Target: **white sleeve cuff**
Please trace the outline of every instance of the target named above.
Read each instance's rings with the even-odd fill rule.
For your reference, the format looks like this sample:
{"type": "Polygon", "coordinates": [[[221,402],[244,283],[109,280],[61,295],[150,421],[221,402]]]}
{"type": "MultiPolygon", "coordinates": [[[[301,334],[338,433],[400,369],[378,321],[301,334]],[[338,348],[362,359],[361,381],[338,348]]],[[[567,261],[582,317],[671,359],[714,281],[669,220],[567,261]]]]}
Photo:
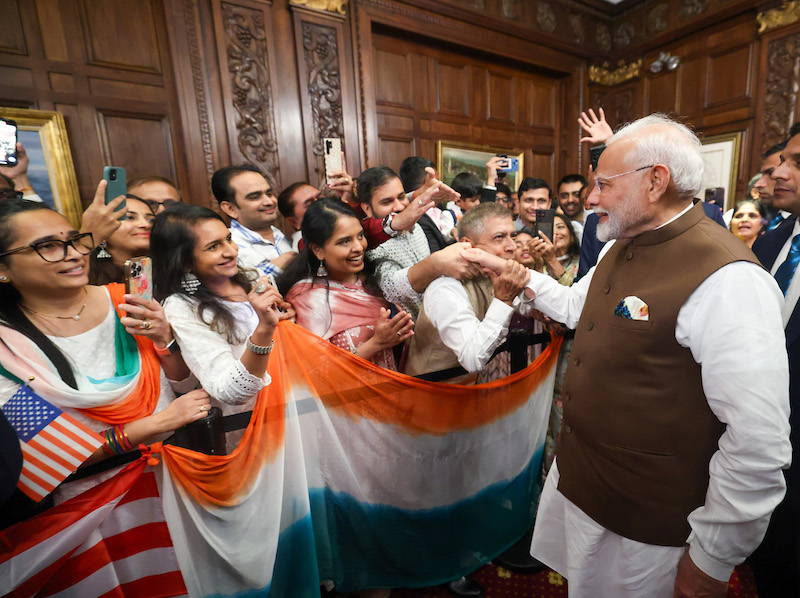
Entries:
{"type": "Polygon", "coordinates": [[[690,557],[696,566],[702,571],[711,577],[719,581],[728,582],[734,569],[734,566],[719,561],[706,553],[700,546],[693,534],[689,541],[689,553],[690,557]]]}

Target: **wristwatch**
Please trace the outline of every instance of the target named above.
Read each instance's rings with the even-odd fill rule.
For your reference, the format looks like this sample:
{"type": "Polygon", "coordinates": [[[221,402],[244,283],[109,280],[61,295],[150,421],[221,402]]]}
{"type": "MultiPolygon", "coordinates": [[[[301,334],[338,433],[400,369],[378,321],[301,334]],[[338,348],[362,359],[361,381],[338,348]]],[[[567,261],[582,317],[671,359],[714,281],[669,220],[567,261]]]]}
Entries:
{"type": "Polygon", "coordinates": [[[386,234],[390,237],[394,237],[398,235],[400,231],[396,231],[392,229],[391,224],[393,220],[397,213],[391,213],[385,217],[382,222],[382,228],[385,234],[386,234]]]}
{"type": "Polygon", "coordinates": [[[172,338],[174,339],[163,348],[159,348],[154,346],[155,351],[158,355],[165,356],[171,355],[180,352],[180,347],[176,339],[172,338]]]}

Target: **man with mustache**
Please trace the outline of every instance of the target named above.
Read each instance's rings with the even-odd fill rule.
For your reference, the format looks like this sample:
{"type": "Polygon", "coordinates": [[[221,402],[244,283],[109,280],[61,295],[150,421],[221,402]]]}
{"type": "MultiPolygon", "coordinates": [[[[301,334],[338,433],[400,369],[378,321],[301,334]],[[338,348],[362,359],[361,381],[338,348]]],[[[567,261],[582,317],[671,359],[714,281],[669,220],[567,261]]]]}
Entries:
{"type": "Polygon", "coordinates": [[[702,184],[703,163],[697,137],[686,127],[662,115],[652,115],[624,127],[612,137],[599,162],[589,203],[598,215],[597,237],[609,242],[597,265],[571,288],[533,271],[524,296],[546,315],[577,330],[565,381],[564,421],[556,458],[543,489],[530,553],[568,579],[571,597],[725,597],[732,568],[743,561],[761,542],[771,514],[786,490],[781,469],[789,463],[788,370],[780,316],[780,291],[749,250],[728,231],[710,221],[692,200],[702,184]]]}

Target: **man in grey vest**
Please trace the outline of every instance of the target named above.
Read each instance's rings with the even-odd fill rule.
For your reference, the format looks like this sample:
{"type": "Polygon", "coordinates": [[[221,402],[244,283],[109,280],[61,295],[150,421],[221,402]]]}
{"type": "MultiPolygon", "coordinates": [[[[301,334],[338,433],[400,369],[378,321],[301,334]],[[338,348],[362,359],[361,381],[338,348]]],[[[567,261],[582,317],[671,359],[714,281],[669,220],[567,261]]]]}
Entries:
{"type": "Polygon", "coordinates": [[[565,381],[564,421],[556,458],[540,500],[531,554],[568,578],[570,597],[620,597],[725,596],[730,574],[760,544],[771,514],[786,491],[782,471],[790,462],[787,356],[781,316],[781,292],[745,245],[710,219],[691,201],[701,186],[703,164],[696,136],[686,127],[661,115],[652,115],[620,129],[601,156],[589,202],[600,216],[596,234],[607,244],[598,264],[570,288],[534,272],[525,294],[544,314],[577,330],[565,381]]]}

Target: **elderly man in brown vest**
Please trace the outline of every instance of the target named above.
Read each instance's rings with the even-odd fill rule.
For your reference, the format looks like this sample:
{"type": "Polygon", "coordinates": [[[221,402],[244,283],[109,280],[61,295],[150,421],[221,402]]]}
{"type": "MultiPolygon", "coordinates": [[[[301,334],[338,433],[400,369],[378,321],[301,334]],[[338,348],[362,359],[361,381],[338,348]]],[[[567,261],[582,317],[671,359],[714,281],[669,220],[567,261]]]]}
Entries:
{"type": "Polygon", "coordinates": [[[519,302],[517,298],[530,279],[529,270],[513,260],[515,248],[512,212],[499,203],[485,203],[477,206],[466,212],[458,225],[459,240],[474,246],[468,253],[483,254],[498,271],[488,270],[489,276],[479,276],[471,280],[459,281],[450,277],[441,277],[433,281],[424,292],[422,309],[416,323],[414,336],[411,340],[405,373],[416,375],[462,367],[467,370],[468,375],[455,377],[447,381],[455,383],[474,383],[477,379],[476,374],[485,368],[495,349],[507,338],[509,322],[519,302]]]}
{"type": "Polygon", "coordinates": [[[577,330],[565,381],[564,421],[556,459],[542,492],[531,549],[533,555],[568,578],[570,596],[593,598],[699,596],[725,597],[731,571],[760,544],[771,514],[786,490],[782,470],[790,461],[787,357],[782,327],[780,289],[743,243],[706,217],[692,199],[701,186],[703,164],[696,136],[686,127],[661,115],[652,115],[618,130],[600,159],[589,203],[600,216],[597,233],[600,240],[617,240],[606,246],[598,264],[570,288],[534,272],[525,296],[535,294],[534,307],[577,330]]]}

